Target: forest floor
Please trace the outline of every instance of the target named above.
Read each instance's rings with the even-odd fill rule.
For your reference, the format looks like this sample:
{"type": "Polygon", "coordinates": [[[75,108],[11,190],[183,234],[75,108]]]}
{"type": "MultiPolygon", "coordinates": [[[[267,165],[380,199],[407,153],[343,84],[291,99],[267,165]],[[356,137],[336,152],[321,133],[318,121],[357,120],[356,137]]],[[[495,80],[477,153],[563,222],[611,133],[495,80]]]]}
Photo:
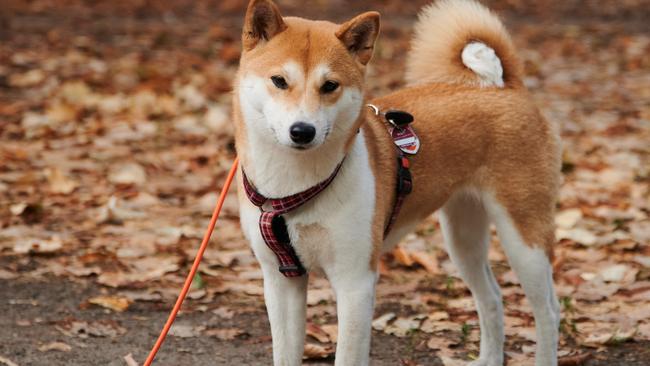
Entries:
{"type": "MultiPolygon", "coordinates": [[[[0,12],[0,311],[0,365],[125,365],[129,356],[142,363],[168,314],[195,252],[234,153],[230,113],[231,85],[237,65],[243,1],[189,0],[164,1],[4,0],[0,12]]],[[[560,354],[564,365],[650,365],[650,87],[650,3],[645,0],[618,2],[491,0],[485,2],[503,16],[525,63],[526,83],[544,116],[558,126],[564,143],[563,165],[564,181],[558,202],[555,280],[562,307],[560,354]]],[[[427,220],[394,251],[383,258],[372,344],[372,365],[461,365],[478,356],[478,319],[470,296],[444,249],[436,216],[427,220]]],[[[237,206],[232,192],[185,307],[157,359],[159,365],[259,365],[271,363],[271,339],[263,304],[261,273],[239,229],[237,206]]],[[[368,77],[368,93],[379,96],[403,85],[403,67],[412,24],[423,1],[279,0],[285,14],[342,21],[364,10],[378,10],[383,14],[382,33],[368,77]]],[[[531,365],[534,352],[534,321],[517,281],[495,239],[489,258],[503,290],[507,332],[506,353],[509,365],[531,365]]],[[[335,301],[325,278],[310,277],[306,363],[332,365],[336,336],[335,301]]]]}

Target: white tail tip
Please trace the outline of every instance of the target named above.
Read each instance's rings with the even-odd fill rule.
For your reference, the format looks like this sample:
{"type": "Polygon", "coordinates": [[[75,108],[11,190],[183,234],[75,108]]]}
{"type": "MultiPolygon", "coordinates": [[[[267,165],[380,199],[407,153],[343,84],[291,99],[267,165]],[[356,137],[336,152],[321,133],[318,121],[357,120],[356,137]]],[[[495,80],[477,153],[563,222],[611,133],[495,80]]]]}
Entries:
{"type": "Polygon", "coordinates": [[[463,50],[461,55],[463,64],[470,69],[480,77],[482,86],[491,86],[504,87],[503,74],[503,68],[500,60],[493,49],[489,47],[485,44],[480,42],[473,42],[466,45],[463,50]]]}

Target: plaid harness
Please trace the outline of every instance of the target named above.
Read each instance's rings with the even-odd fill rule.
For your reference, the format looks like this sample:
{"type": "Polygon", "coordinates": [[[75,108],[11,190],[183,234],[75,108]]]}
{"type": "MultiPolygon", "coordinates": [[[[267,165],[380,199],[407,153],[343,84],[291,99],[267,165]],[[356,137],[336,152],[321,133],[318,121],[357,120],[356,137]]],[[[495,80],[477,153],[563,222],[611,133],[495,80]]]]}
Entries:
{"type": "Polygon", "coordinates": [[[327,179],[304,191],[282,198],[268,198],[260,194],[254,187],[242,170],[244,188],[247,196],[251,202],[261,210],[259,225],[262,237],[269,249],[274,252],[279,262],[279,271],[286,277],[298,277],[303,275],[307,272],[302,265],[291,243],[284,217],[282,215],[294,210],[306,203],[328,187],[334,179],[341,168],[342,161],[327,179]],[[263,205],[269,201],[271,209],[265,212],[263,205]]]}

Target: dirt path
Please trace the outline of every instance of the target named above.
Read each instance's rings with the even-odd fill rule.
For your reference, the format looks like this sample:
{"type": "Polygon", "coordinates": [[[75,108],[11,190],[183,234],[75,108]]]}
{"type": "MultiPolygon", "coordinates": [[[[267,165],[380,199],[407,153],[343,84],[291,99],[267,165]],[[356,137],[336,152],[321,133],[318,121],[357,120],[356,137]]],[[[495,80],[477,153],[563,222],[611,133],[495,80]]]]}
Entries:
{"type": "MultiPolygon", "coordinates": [[[[138,302],[123,313],[117,313],[95,306],[88,306],[87,299],[103,292],[101,288],[86,282],[79,283],[56,279],[38,281],[0,281],[0,292],[3,296],[0,304],[3,314],[0,318],[0,357],[5,357],[21,366],[124,365],[123,357],[130,353],[140,362],[145,358],[163,323],[171,303],[149,302],[138,302]],[[74,321],[88,325],[80,328],[91,332],[108,334],[122,327],[124,333],[113,336],[87,336],[80,330],[73,336],[65,334],[67,324],[74,321]],[[71,347],[70,351],[51,350],[43,352],[39,349],[53,342],[61,342],[71,347]],[[104,323],[103,328],[96,324],[92,322],[104,323]]],[[[194,310],[179,317],[178,324],[182,326],[200,324],[211,327],[244,329],[247,333],[232,341],[221,341],[210,336],[169,337],[157,359],[157,366],[193,365],[198,366],[231,365],[270,365],[271,355],[270,333],[262,302],[252,299],[245,313],[236,315],[231,319],[223,319],[209,311],[194,310]]],[[[407,338],[395,338],[375,331],[373,335],[372,355],[373,365],[381,366],[404,365],[442,365],[434,352],[423,346],[429,336],[416,332],[407,338]]],[[[589,366],[604,365],[641,366],[650,364],[650,342],[622,344],[592,355],[584,365],[589,366]]],[[[333,363],[332,359],[321,362],[309,362],[313,365],[328,365],[333,363]]],[[[388,308],[397,308],[399,304],[384,304],[378,313],[388,308]]],[[[190,301],[188,308],[196,308],[197,303],[190,301]]]]}

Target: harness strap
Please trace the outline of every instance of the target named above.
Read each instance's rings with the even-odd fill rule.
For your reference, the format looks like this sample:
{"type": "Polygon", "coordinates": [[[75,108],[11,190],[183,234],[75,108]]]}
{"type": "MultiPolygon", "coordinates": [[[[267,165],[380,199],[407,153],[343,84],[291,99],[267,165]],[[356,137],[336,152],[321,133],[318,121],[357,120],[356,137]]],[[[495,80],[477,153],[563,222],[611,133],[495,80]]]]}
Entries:
{"type": "Polygon", "coordinates": [[[393,208],[387,225],[384,231],[384,238],[386,238],[390,232],[401,210],[403,204],[407,195],[411,193],[413,185],[412,180],[412,176],[410,170],[410,162],[403,152],[398,149],[398,155],[397,162],[398,164],[396,190],[396,196],[393,208]]]}
{"type": "Polygon", "coordinates": [[[260,208],[261,213],[259,221],[259,226],[262,237],[266,245],[277,257],[279,264],[279,271],[286,277],[298,277],[304,275],[306,271],[292,245],[285,220],[283,215],[301,206],[313,198],[328,187],[341,169],[342,161],[327,179],[304,191],[282,198],[267,198],[258,192],[248,178],[242,168],[243,183],[246,194],[250,201],[256,206],[260,208]],[[263,205],[268,202],[270,203],[271,209],[267,211],[264,210],[263,205]]]}

